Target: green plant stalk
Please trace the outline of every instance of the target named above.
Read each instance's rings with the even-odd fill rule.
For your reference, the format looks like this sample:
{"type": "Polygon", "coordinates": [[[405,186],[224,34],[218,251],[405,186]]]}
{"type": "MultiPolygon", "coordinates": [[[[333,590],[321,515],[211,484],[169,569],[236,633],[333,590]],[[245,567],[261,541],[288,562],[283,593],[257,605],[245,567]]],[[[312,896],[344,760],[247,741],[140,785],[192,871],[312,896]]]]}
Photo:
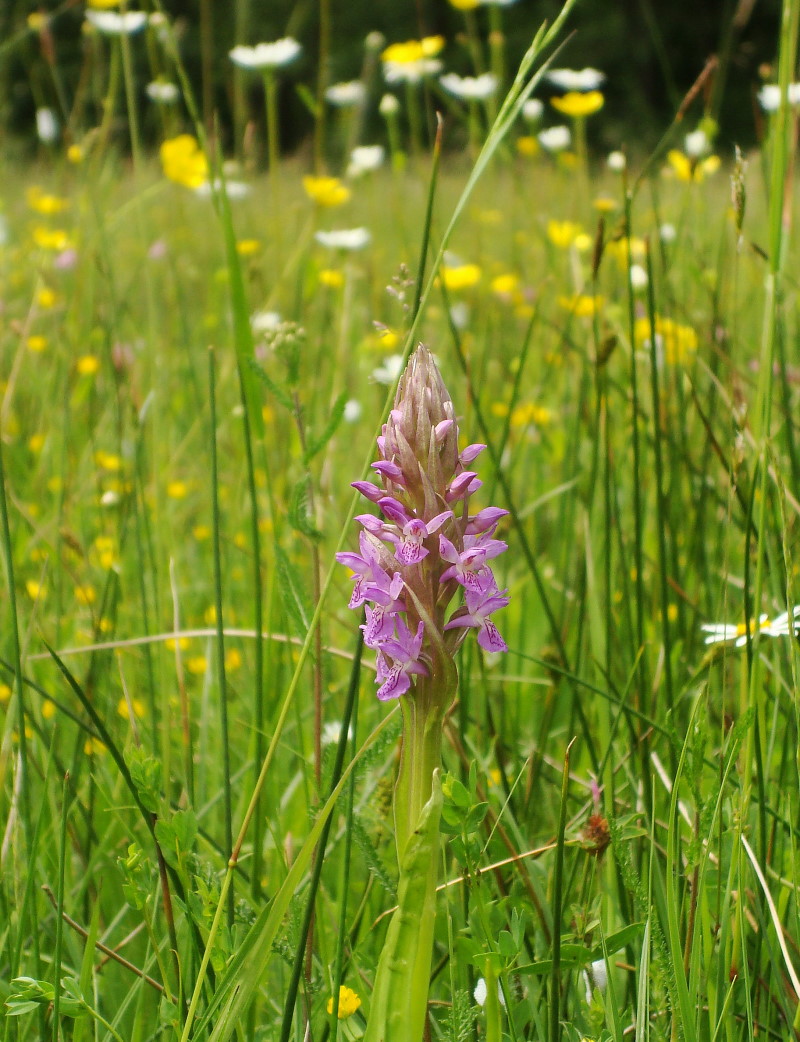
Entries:
{"type": "Polygon", "coordinates": [[[659,585],[662,631],[664,650],[664,681],[667,709],[672,715],[674,704],[672,669],[672,645],[668,610],[669,606],[668,579],[670,567],[667,554],[666,535],[668,520],[666,498],[664,494],[664,472],[662,438],[662,428],[660,416],[661,399],[660,395],[656,337],[656,308],[652,256],[648,245],[646,254],[648,281],[648,316],[650,327],[650,361],[653,432],[654,473],[659,557],[659,585]]]}
{"type": "Polygon", "coordinates": [[[362,1042],[421,1042],[425,1028],[436,906],[436,883],[439,854],[439,823],[443,799],[439,769],[434,772],[430,797],[404,850],[398,889],[398,905],[391,919],[377,968],[367,1025],[362,1042]]]}
{"type": "MultiPolygon", "coordinates": [[[[233,848],[233,820],[230,751],[223,625],[222,571],[220,545],[220,519],[218,485],[218,467],[215,358],[213,348],[208,350],[208,373],[210,424],[210,451],[211,463],[210,486],[211,493],[215,607],[217,673],[219,693],[220,737],[222,748],[223,798],[225,837],[225,851],[230,852],[233,848]]],[[[233,928],[235,909],[235,890],[232,884],[228,899],[228,927],[233,928]]]]}
{"type": "Polygon", "coordinates": [[[52,1028],[53,1032],[53,1042],[58,1042],[59,1034],[59,1013],[61,993],[60,981],[61,975],[63,937],[64,896],[66,867],[66,847],[67,825],[69,811],[68,792],[70,776],[68,771],[64,777],[62,792],[62,808],[59,837],[58,863],[57,908],[53,962],[54,988],[52,1028]]]}
{"type": "MultiPolygon", "coordinates": [[[[340,903],[338,932],[334,966],[332,994],[333,998],[330,1020],[330,1031],[332,1042],[337,1042],[339,1022],[338,1013],[338,998],[343,976],[345,939],[347,935],[347,915],[352,836],[352,823],[354,811],[355,789],[355,776],[352,775],[348,789],[344,831],[343,863],[340,884],[340,903]]],[[[352,733],[351,754],[354,759],[357,750],[358,698],[354,697],[353,702],[350,729],[352,733]]],[[[360,658],[363,643],[363,632],[359,629],[359,641],[357,654],[360,658]]],[[[342,735],[346,740],[347,728],[342,735]]]]}
{"type": "Polygon", "coordinates": [[[566,828],[570,756],[574,738],[565,750],[561,792],[561,799],[555,865],[553,900],[553,949],[549,1004],[549,1027],[548,1034],[549,1042],[559,1042],[561,1035],[560,1012],[561,984],[561,924],[563,901],[563,869],[565,832],[566,828]]]}
{"type": "MultiPolygon", "coordinates": [[[[29,771],[27,747],[22,665],[13,555],[8,509],[7,486],[4,458],[3,440],[0,436],[0,523],[2,527],[2,550],[5,566],[11,634],[14,677],[14,691],[16,696],[20,783],[19,794],[21,815],[28,856],[33,855],[35,837],[32,821],[30,787],[28,783],[29,771]]],[[[40,955],[38,919],[36,901],[32,899],[28,905],[35,977],[40,977],[40,955]]],[[[15,958],[10,970],[10,978],[19,975],[21,944],[15,946],[15,958]]],[[[39,1018],[40,1036],[46,1037],[44,1010],[40,1010],[39,1018]]],[[[24,932],[24,921],[17,923],[20,939],[24,932]]]]}
{"type": "Polygon", "coordinates": [[[394,797],[395,839],[399,866],[403,864],[405,848],[419,821],[424,807],[431,797],[433,774],[441,765],[443,730],[443,709],[430,709],[420,702],[427,702],[425,688],[431,678],[420,677],[415,696],[402,698],[403,731],[400,763],[394,797]]]}

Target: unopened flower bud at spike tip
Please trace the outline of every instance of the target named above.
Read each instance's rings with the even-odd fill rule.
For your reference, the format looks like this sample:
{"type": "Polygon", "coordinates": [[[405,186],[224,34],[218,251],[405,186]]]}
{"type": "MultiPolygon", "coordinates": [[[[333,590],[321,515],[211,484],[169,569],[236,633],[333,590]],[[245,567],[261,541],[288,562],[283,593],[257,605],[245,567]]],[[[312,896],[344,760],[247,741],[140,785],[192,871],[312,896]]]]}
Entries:
{"type": "Polygon", "coordinates": [[[443,704],[455,690],[438,678],[456,674],[451,660],[471,629],[476,629],[479,646],[494,653],[508,648],[489,616],[509,602],[505,592],[499,589],[490,565],[508,546],[493,535],[506,510],[491,506],[470,514],[470,498],[483,484],[470,466],[487,446],[476,442],[459,451],[459,431],[453,404],[432,354],[421,344],[411,357],[399,382],[395,403],[377,440],[380,457],[372,466],[379,484],[362,480],[351,483],[380,512],[356,515],[362,527],[359,553],[337,553],[338,561],[352,570],[355,581],[349,607],[365,606],[364,643],[376,651],[378,696],[382,700],[415,696],[419,684],[425,684],[429,696],[443,704]]]}

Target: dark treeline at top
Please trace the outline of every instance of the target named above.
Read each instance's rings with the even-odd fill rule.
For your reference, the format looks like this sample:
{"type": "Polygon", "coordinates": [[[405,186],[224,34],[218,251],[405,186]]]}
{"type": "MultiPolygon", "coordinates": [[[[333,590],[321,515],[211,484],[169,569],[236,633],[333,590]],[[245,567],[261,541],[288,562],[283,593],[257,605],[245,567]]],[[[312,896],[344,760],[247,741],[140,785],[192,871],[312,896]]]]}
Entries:
{"type": "MultiPolygon", "coordinates": [[[[554,64],[580,69],[588,64],[606,73],[604,118],[590,124],[590,144],[602,150],[625,144],[634,151],[655,142],[672,118],[711,56],[717,56],[717,68],[686,114],[685,127],[690,131],[706,111],[718,121],[723,152],[735,142],[747,147],[760,134],[760,117],[754,96],[761,83],[775,78],[780,0],[580,0],[571,19],[571,31],[554,64]]],[[[172,19],[190,82],[208,119],[212,112],[229,143],[248,118],[263,119],[262,85],[259,76],[244,77],[244,93],[237,102],[228,51],[236,44],[252,44],[291,35],[303,44],[302,58],[281,72],[279,104],[283,147],[293,150],[309,137],[313,124],[310,107],[319,82],[321,0],[165,0],[163,10],[172,19]]],[[[45,35],[28,29],[29,6],[21,2],[0,4],[0,39],[7,41],[0,60],[0,127],[22,141],[35,139],[35,109],[51,106],[77,136],[102,119],[102,98],[87,91],[86,58],[88,45],[83,22],[83,5],[58,5],[45,35]]],[[[445,0],[376,3],[365,0],[330,0],[329,44],[324,58],[326,83],[357,79],[364,68],[366,34],[378,32],[390,43],[441,33],[448,42],[443,57],[446,68],[465,75],[475,72],[465,29],[465,14],[445,0]]],[[[540,23],[557,15],[561,0],[519,0],[492,11],[483,5],[468,14],[485,46],[493,14],[505,35],[507,69],[511,75],[540,23]]],[[[152,76],[152,48],[137,45],[130,48],[141,99],[145,105],[144,86],[152,76]]],[[[373,138],[382,130],[376,106],[383,88],[378,73],[366,115],[373,138]]],[[[146,139],[155,141],[163,128],[145,109],[142,129],[146,139]]]]}

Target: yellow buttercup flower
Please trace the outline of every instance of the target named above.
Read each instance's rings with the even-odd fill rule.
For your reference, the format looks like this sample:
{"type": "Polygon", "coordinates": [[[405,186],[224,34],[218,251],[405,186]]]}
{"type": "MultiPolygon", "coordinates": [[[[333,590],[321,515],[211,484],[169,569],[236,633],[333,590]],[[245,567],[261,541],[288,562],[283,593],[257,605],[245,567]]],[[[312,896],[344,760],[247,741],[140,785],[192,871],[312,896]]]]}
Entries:
{"type": "Polygon", "coordinates": [[[342,183],[340,179],[335,177],[305,175],[302,180],[303,187],[307,195],[316,205],[326,208],[337,207],[347,202],[351,196],[350,189],[342,183]]]}
{"type": "Polygon", "coordinates": [[[480,4],[481,0],[449,0],[451,6],[458,10],[467,11],[476,9],[480,4]]]}
{"type": "Polygon", "coordinates": [[[574,118],[582,118],[597,112],[604,106],[604,95],[597,90],[585,92],[571,91],[560,97],[554,97],[550,99],[551,105],[561,113],[574,118]]]}
{"type": "Polygon", "coordinates": [[[66,154],[67,160],[72,164],[76,165],[82,162],[85,156],[84,149],[78,144],[71,144],[67,149],[66,154]]]}
{"type": "Polygon", "coordinates": [[[321,269],[319,273],[319,278],[320,284],[329,288],[340,288],[344,283],[344,276],[342,271],[338,269],[321,269]]]}
{"type": "Polygon", "coordinates": [[[167,495],[169,498],[179,500],[185,498],[189,491],[189,486],[185,481],[179,480],[174,480],[169,482],[166,489],[167,495]]]}
{"type": "Polygon", "coordinates": [[[518,138],[516,142],[516,149],[520,155],[528,157],[533,157],[539,154],[541,147],[536,137],[532,135],[526,135],[518,138]]]}
{"type": "MultiPolygon", "coordinates": [[[[678,365],[686,363],[695,355],[698,345],[698,337],[696,331],[691,327],[657,315],[655,321],[656,354],[668,365],[678,365]]],[[[634,327],[634,338],[637,346],[650,348],[651,326],[649,318],[645,316],[636,320],[634,327]]]]}
{"type": "Polygon", "coordinates": [[[580,236],[585,234],[581,225],[575,222],[569,221],[565,221],[549,220],[547,226],[547,236],[551,243],[560,248],[567,248],[573,245],[580,236]]]}
{"type": "Polygon", "coordinates": [[[56,293],[51,289],[45,286],[36,293],[36,302],[38,306],[44,309],[49,309],[55,306],[58,298],[56,293]]]}
{"type": "Polygon", "coordinates": [[[261,244],[259,240],[255,239],[245,239],[237,241],[236,248],[240,256],[252,256],[259,252],[261,248],[261,244]]]}
{"type": "Polygon", "coordinates": [[[682,182],[691,182],[698,183],[703,181],[706,176],[710,176],[719,169],[721,162],[719,156],[712,155],[695,162],[678,149],[669,150],[667,155],[668,165],[665,169],[667,173],[672,175],[682,182]]]}
{"type": "MultiPolygon", "coordinates": [[[[140,700],[136,698],[132,698],[130,704],[134,716],[139,719],[145,718],[146,710],[144,703],[140,700]]],[[[129,712],[128,703],[125,696],[118,701],[117,708],[118,715],[124,719],[129,720],[129,712]]]]}
{"type": "Polygon", "coordinates": [[[60,252],[70,248],[72,244],[67,232],[62,229],[50,229],[43,227],[37,227],[33,229],[33,240],[35,245],[40,248],[60,252]]]}
{"type": "Polygon", "coordinates": [[[26,192],[26,200],[30,209],[42,215],[48,216],[60,213],[69,207],[69,200],[42,191],[40,187],[36,186],[31,186],[26,192]]]}
{"type": "Polygon", "coordinates": [[[471,288],[479,282],[481,277],[481,268],[475,264],[462,264],[455,266],[442,266],[441,272],[446,290],[456,291],[471,288]]]}
{"type": "Polygon", "coordinates": [[[93,375],[100,369],[100,362],[96,355],[85,355],[78,358],[76,365],[77,372],[81,375],[93,375]]]}
{"type": "Polygon", "coordinates": [[[170,180],[185,187],[195,189],[208,180],[208,162],[197,141],[192,135],[183,134],[163,142],[160,148],[160,157],[164,174],[170,180]]]}
{"type": "MultiPolygon", "coordinates": [[[[348,987],[341,985],[339,992],[337,1015],[338,1019],[345,1019],[353,1015],[361,1007],[361,1000],[357,993],[348,987]]],[[[327,1003],[327,1011],[329,1014],[333,1012],[333,999],[331,996],[327,1003]]]]}
{"type": "Polygon", "coordinates": [[[443,36],[438,35],[417,40],[412,40],[401,43],[390,44],[382,53],[381,57],[383,61],[399,64],[412,64],[438,55],[444,46],[445,40],[443,36]]]}
{"type": "Polygon", "coordinates": [[[82,605],[87,606],[95,604],[97,596],[95,589],[90,585],[79,585],[74,588],[74,595],[77,602],[82,605]]]}
{"type": "Polygon", "coordinates": [[[46,337],[37,334],[29,336],[26,341],[26,345],[29,350],[36,353],[41,353],[47,348],[48,342],[46,337]]]}
{"type": "Polygon", "coordinates": [[[599,295],[574,294],[571,297],[563,296],[558,297],[558,305],[578,317],[593,317],[601,308],[604,302],[604,298],[599,295]]]}
{"type": "Polygon", "coordinates": [[[547,408],[531,403],[524,403],[517,406],[513,411],[510,418],[511,426],[517,428],[533,425],[538,427],[545,426],[551,422],[552,418],[552,413],[547,408]]]}
{"type": "Polygon", "coordinates": [[[519,286],[519,276],[514,273],[507,273],[494,277],[490,284],[491,291],[497,295],[503,297],[507,297],[515,293],[519,286]]]}

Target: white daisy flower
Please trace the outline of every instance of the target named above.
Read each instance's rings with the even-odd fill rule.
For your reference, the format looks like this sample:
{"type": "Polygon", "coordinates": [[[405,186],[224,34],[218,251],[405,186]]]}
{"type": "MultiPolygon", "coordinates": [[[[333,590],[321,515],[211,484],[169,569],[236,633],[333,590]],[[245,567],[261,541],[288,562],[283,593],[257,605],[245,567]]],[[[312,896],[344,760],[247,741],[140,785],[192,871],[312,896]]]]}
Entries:
{"type": "MultiPolygon", "coordinates": [[[[771,112],[775,111],[779,108],[781,100],[781,90],[779,85],[775,84],[766,84],[758,91],[758,100],[765,112],[771,112]]],[[[787,99],[790,105],[796,105],[800,104],[800,83],[792,83],[788,85],[787,95],[787,99]]]]}
{"type": "Polygon", "coordinates": [[[263,42],[252,46],[238,45],[229,52],[229,56],[232,62],[243,69],[261,70],[286,66],[298,58],[302,50],[301,46],[294,38],[286,37],[273,42],[263,42]]]}
{"type": "Polygon", "coordinates": [[[530,98],[523,103],[522,111],[522,115],[525,120],[530,123],[537,123],[541,118],[544,111],[544,105],[542,101],[537,98],[530,98]]]}
{"type": "Polygon", "coordinates": [[[131,11],[119,12],[107,10],[90,10],[86,11],[85,16],[87,21],[102,34],[113,36],[119,36],[132,35],[142,30],[148,22],[148,16],[145,12],[137,11],[131,11]]]}
{"type": "Polygon", "coordinates": [[[609,169],[614,172],[621,172],[625,170],[627,163],[625,154],[619,150],[612,151],[607,157],[606,162],[609,169]]]}
{"type": "Polygon", "coordinates": [[[385,157],[385,151],[382,145],[365,145],[355,147],[351,152],[346,174],[350,177],[357,177],[369,172],[376,170],[383,164],[385,157]]]}
{"type": "Polygon", "coordinates": [[[363,227],[349,229],[342,229],[316,232],[315,238],[321,245],[331,248],[349,251],[357,251],[367,246],[371,240],[371,234],[367,228],[363,227]]]}
{"type": "Polygon", "coordinates": [[[598,89],[606,79],[605,74],[591,67],[587,67],[581,70],[563,69],[552,69],[545,73],[545,78],[552,84],[565,91],[590,91],[598,89]]]}
{"type": "MultiPolygon", "coordinates": [[[[751,619],[750,623],[714,623],[704,624],[700,627],[707,635],[704,642],[708,645],[733,641],[737,648],[746,645],[748,633],[753,634],[756,629],[756,625],[751,619]]],[[[788,612],[784,612],[772,620],[764,612],[759,616],[757,624],[758,631],[765,636],[776,637],[787,636],[800,630],[800,604],[794,608],[791,624],[788,612]]]]}
{"type": "Polygon", "coordinates": [[[711,143],[706,133],[703,129],[699,129],[686,135],[684,139],[684,150],[687,156],[694,158],[698,158],[708,153],[711,147],[711,143]]]}
{"type": "Polygon", "coordinates": [[[159,104],[171,104],[176,102],[180,96],[179,88],[175,84],[170,82],[157,80],[150,83],[145,87],[145,92],[150,100],[159,104]]]}
{"type": "Polygon", "coordinates": [[[440,86],[449,94],[463,100],[487,100],[496,92],[498,85],[497,77],[490,73],[485,73],[476,77],[467,76],[462,77],[454,73],[446,73],[439,78],[440,86]]]}
{"type": "Polygon", "coordinates": [[[387,357],[382,365],[373,370],[371,376],[374,381],[387,386],[393,384],[401,373],[403,366],[403,355],[399,354],[394,354],[387,357]]]}
{"type": "Polygon", "coordinates": [[[561,125],[541,130],[537,136],[540,143],[548,152],[559,152],[569,148],[571,141],[571,133],[568,127],[564,125],[561,125]]]}
{"type": "Polygon", "coordinates": [[[46,144],[51,144],[58,140],[60,132],[60,128],[58,119],[54,111],[50,108],[43,107],[36,110],[36,121],[37,135],[40,141],[46,144]]]}
{"type": "Polygon", "coordinates": [[[366,88],[360,80],[356,80],[333,84],[325,90],[325,98],[332,106],[345,108],[358,106],[364,102],[366,95],[366,88]]]}

